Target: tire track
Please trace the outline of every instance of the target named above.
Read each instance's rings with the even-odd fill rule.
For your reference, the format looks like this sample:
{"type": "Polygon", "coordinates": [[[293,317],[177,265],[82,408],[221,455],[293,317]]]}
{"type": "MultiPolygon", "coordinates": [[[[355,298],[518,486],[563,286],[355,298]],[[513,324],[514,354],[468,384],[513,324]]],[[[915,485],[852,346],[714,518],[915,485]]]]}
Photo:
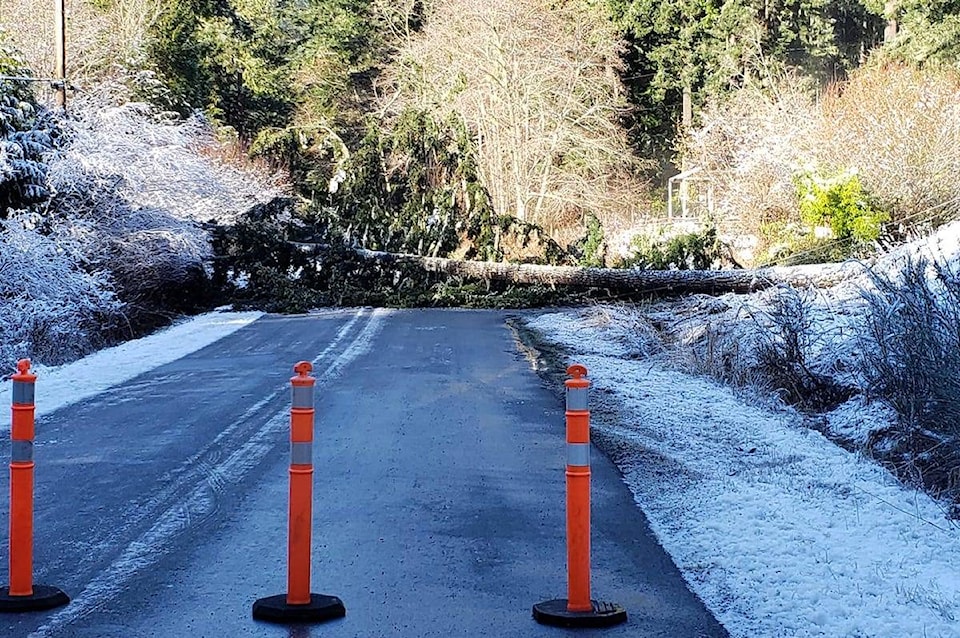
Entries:
{"type": "MultiPolygon", "coordinates": [[[[151,518],[156,519],[149,528],[120,551],[119,556],[104,570],[90,581],[68,606],[55,613],[40,627],[28,638],[46,638],[55,635],[70,624],[94,612],[119,594],[138,573],[156,563],[173,549],[181,536],[192,527],[203,522],[217,511],[217,497],[238,483],[282,441],[289,417],[288,409],[280,411],[264,422],[254,418],[282,393],[290,389],[285,383],[268,397],[249,409],[244,417],[223,431],[202,451],[184,462],[176,472],[180,472],[175,485],[165,488],[142,506],[124,513],[134,522],[123,527],[128,530],[135,524],[151,518]]],[[[367,322],[357,332],[352,329],[368,311],[361,310],[340,330],[325,350],[312,361],[323,374],[317,376],[317,388],[322,387],[337,377],[345,367],[358,357],[369,351],[389,311],[375,310],[367,316],[367,322]],[[356,332],[352,339],[347,339],[351,332],[356,332]]],[[[114,544],[122,541],[114,537],[114,544]]]]}

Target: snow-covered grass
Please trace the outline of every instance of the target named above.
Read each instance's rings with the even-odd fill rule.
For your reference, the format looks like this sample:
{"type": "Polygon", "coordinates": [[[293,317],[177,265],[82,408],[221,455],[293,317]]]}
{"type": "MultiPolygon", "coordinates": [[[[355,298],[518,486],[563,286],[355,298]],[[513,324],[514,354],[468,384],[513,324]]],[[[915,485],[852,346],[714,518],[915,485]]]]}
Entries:
{"type": "MultiPolygon", "coordinates": [[[[87,398],[152,369],[178,359],[204,347],[255,321],[263,313],[257,312],[234,312],[218,311],[192,317],[145,337],[101,350],[68,364],[56,367],[36,365],[31,368],[38,377],[36,393],[43,400],[37,402],[37,416],[42,415],[87,398]]],[[[11,383],[0,384],[0,403],[10,404],[11,383]]],[[[9,423],[1,423],[0,435],[9,431],[9,423]]],[[[12,369],[4,372],[4,376],[16,371],[12,369]]]]}
{"type": "MultiPolygon", "coordinates": [[[[916,490],[908,489],[873,461],[841,448],[805,425],[797,412],[748,404],[728,387],[706,377],[680,373],[668,357],[647,357],[621,321],[609,321],[610,314],[627,312],[622,308],[577,310],[546,314],[528,321],[529,326],[570,353],[570,361],[587,365],[594,388],[594,438],[620,466],[627,482],[659,538],[698,595],[735,637],[957,637],[960,633],[960,526],[947,518],[942,505],[916,490]]],[[[854,400],[832,412],[837,430],[869,429],[863,407],[854,400]]],[[[873,416],[882,421],[890,416],[881,410],[873,416]]]]}

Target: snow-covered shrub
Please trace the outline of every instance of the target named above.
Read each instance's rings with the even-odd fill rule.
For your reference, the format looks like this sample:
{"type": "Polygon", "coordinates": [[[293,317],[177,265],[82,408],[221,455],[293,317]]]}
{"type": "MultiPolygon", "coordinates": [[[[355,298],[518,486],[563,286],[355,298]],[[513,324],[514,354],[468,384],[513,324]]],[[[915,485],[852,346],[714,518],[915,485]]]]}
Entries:
{"type": "Polygon", "coordinates": [[[701,114],[701,126],[691,131],[681,142],[681,153],[688,167],[701,167],[703,176],[713,183],[716,206],[716,218],[721,234],[751,235],[763,238],[762,249],[774,242],[770,232],[798,219],[798,199],[793,180],[797,169],[809,162],[808,141],[815,130],[816,104],[803,84],[796,77],[788,77],[770,91],[751,84],[732,94],[726,101],[708,105],[701,114]]]}
{"type": "Polygon", "coordinates": [[[660,232],[654,235],[644,234],[635,235],[629,245],[630,254],[619,262],[620,267],[659,270],[680,270],[697,269],[704,270],[721,266],[725,262],[729,251],[719,239],[716,227],[711,225],[699,231],[679,234],[667,234],[660,232]]]}
{"type": "Polygon", "coordinates": [[[207,232],[197,224],[174,216],[166,210],[132,206],[120,193],[126,183],[122,176],[98,173],[93,170],[86,174],[77,174],[71,183],[59,184],[50,206],[56,213],[43,221],[52,239],[71,242],[78,246],[88,267],[110,272],[118,296],[131,306],[128,311],[132,321],[139,324],[144,313],[160,312],[167,313],[194,309],[203,305],[204,263],[213,256],[207,232]]]}
{"type": "Polygon", "coordinates": [[[893,427],[875,432],[867,443],[871,451],[901,477],[928,490],[956,499],[960,497],[960,269],[957,265],[911,257],[896,274],[873,273],[871,286],[863,291],[869,310],[865,320],[866,330],[862,337],[862,372],[869,393],[894,409],[899,419],[893,427]]]}
{"type": "Polygon", "coordinates": [[[71,190],[71,184],[78,181],[91,180],[124,201],[132,208],[146,208],[166,211],[175,218],[192,222],[217,222],[231,225],[237,216],[259,203],[267,202],[287,192],[287,186],[277,177],[219,161],[213,156],[217,144],[212,127],[199,113],[186,120],[173,119],[145,104],[128,102],[126,90],[118,85],[109,85],[72,102],[70,119],[64,123],[69,144],[50,160],[50,186],[58,193],[71,190]]]}
{"type": "Polygon", "coordinates": [[[774,391],[786,403],[808,410],[829,410],[843,403],[856,393],[854,388],[842,383],[820,368],[817,355],[823,348],[823,342],[830,339],[830,334],[816,326],[819,317],[815,305],[815,293],[782,285],[773,291],[768,306],[754,316],[758,329],[755,333],[755,377],[762,380],[763,384],[774,391]]]}
{"type": "Polygon", "coordinates": [[[123,306],[112,292],[108,275],[101,271],[89,272],[82,267],[77,244],[61,240],[55,241],[23,226],[20,219],[0,220],[0,317],[0,362],[10,371],[18,358],[29,356],[43,363],[56,364],[77,358],[105,343],[121,327],[123,306]]]}
{"type": "MultiPolygon", "coordinates": [[[[43,202],[49,195],[46,185],[46,167],[43,156],[53,149],[53,137],[47,126],[50,119],[43,117],[44,111],[34,100],[30,82],[16,79],[0,79],[0,219],[6,218],[12,210],[22,209],[43,202]]],[[[18,52],[4,42],[4,33],[0,30],[0,76],[11,77],[29,77],[30,73],[18,52]]]]}
{"type": "Polygon", "coordinates": [[[816,135],[812,140],[820,164],[831,167],[855,169],[865,190],[870,193],[874,204],[891,215],[893,222],[909,234],[925,234],[942,223],[960,217],[960,181],[954,177],[960,173],[960,74],[954,71],[891,65],[868,65],[857,72],[852,79],[822,98],[816,135]]]}
{"type": "Polygon", "coordinates": [[[953,266],[918,258],[907,260],[896,274],[873,273],[872,286],[862,292],[868,304],[863,351],[863,369],[868,391],[891,405],[897,411],[904,433],[927,430],[955,436],[960,434],[960,272],[953,266]]]}
{"type": "Polygon", "coordinates": [[[799,195],[794,182],[811,170],[828,175],[856,175],[874,210],[868,235],[874,235],[875,225],[889,215],[883,231],[900,239],[922,233],[960,216],[960,181],[952,177],[960,173],[960,75],[954,72],[868,64],[854,72],[850,79],[816,95],[795,78],[787,77],[767,88],[745,87],[720,104],[709,105],[701,114],[702,123],[683,140],[681,152],[687,165],[703,168],[701,175],[713,181],[718,222],[722,234],[749,234],[760,238],[760,249],[775,259],[779,250],[812,252],[804,261],[830,256],[824,245],[841,246],[843,239],[803,243],[812,228],[801,219],[799,195]]]}
{"type": "Polygon", "coordinates": [[[199,308],[209,301],[209,265],[213,257],[209,228],[216,224],[232,225],[241,213],[285,191],[271,175],[260,174],[216,160],[206,149],[215,144],[211,127],[199,116],[184,121],[170,120],[143,104],[123,102],[127,97],[120,87],[109,87],[101,93],[88,95],[73,102],[71,118],[61,122],[67,142],[50,158],[49,183],[53,193],[45,226],[52,237],[75,241],[90,267],[110,271],[119,297],[129,304],[128,314],[136,325],[151,324],[170,313],[199,308]]]}
{"type": "Polygon", "coordinates": [[[0,363],[28,355],[44,363],[59,363],[81,355],[116,338],[120,329],[128,336],[209,302],[209,263],[212,257],[209,221],[231,224],[245,210],[284,191],[271,177],[242,169],[241,165],[220,162],[205,150],[215,144],[211,128],[199,117],[186,121],[167,121],[144,105],[127,103],[122,89],[112,85],[71,102],[68,116],[44,114],[22,96],[20,82],[8,91],[0,82],[0,219],[9,215],[0,233],[0,363]],[[41,206],[25,209],[28,202],[48,198],[41,206]],[[59,135],[55,146],[50,130],[59,135]]]}

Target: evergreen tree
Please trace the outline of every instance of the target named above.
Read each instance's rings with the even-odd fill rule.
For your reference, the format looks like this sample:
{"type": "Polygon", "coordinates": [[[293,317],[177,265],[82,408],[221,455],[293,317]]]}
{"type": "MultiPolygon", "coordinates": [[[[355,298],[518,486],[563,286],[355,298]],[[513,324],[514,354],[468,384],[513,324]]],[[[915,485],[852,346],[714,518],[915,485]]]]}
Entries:
{"type": "Polygon", "coordinates": [[[339,128],[362,137],[361,114],[364,96],[373,72],[378,40],[370,16],[370,0],[165,0],[164,9],[153,30],[150,59],[179,100],[182,113],[198,107],[219,122],[234,127],[242,141],[251,144],[254,152],[272,158],[290,169],[297,184],[309,193],[330,178],[318,176],[314,164],[324,164],[343,147],[339,128]]]}
{"type": "MultiPolygon", "coordinates": [[[[896,20],[899,28],[898,36],[890,44],[890,49],[893,56],[902,60],[922,64],[931,64],[939,66],[960,67],[960,3],[956,0],[900,0],[885,3],[892,12],[889,18],[896,20]]],[[[874,7],[882,11],[884,7],[874,7]]]]}
{"type": "Polygon", "coordinates": [[[630,42],[629,67],[626,79],[639,114],[634,138],[644,153],[669,155],[685,87],[690,90],[696,104],[718,97],[749,82],[762,82],[773,73],[787,67],[796,68],[822,81],[843,76],[878,39],[884,21],[857,0],[609,0],[614,19],[630,42]]]}
{"type": "MultiPolygon", "coordinates": [[[[43,111],[35,100],[30,81],[3,78],[0,82],[0,219],[5,219],[12,210],[24,209],[44,201],[49,197],[46,182],[47,170],[43,155],[52,150],[53,140],[50,132],[39,118],[43,111]]],[[[7,44],[4,34],[0,30],[0,75],[7,77],[29,77],[31,73],[17,51],[7,44]]]]}
{"type": "Polygon", "coordinates": [[[181,100],[181,111],[199,107],[215,118],[234,127],[243,138],[250,139],[262,128],[283,123],[293,111],[295,98],[290,89],[291,80],[287,57],[295,42],[291,42],[281,26],[279,13],[272,2],[248,0],[167,0],[154,29],[154,38],[149,48],[150,57],[162,77],[181,100]]]}

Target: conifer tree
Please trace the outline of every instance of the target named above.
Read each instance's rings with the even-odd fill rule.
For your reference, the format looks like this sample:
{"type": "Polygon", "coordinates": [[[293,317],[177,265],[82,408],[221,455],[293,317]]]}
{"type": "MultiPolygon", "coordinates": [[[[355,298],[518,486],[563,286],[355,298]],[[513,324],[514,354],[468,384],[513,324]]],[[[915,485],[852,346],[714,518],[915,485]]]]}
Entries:
{"type": "Polygon", "coordinates": [[[929,64],[956,68],[960,67],[960,4],[954,0],[899,0],[892,2],[888,0],[883,7],[874,7],[879,10],[885,9],[897,26],[895,37],[889,44],[890,51],[893,56],[902,60],[922,64],[929,64]]]}
{"type": "MultiPolygon", "coordinates": [[[[5,219],[12,210],[23,209],[46,200],[49,196],[46,183],[47,169],[43,155],[52,149],[53,141],[49,131],[37,120],[42,110],[35,100],[30,82],[17,79],[1,79],[0,84],[0,219],[5,219]]],[[[0,30],[0,76],[7,78],[24,78],[32,75],[19,53],[6,42],[4,33],[0,30]]]]}
{"type": "Polygon", "coordinates": [[[631,42],[627,79],[632,98],[639,111],[636,141],[644,152],[669,155],[676,123],[680,118],[681,93],[686,88],[692,92],[696,103],[719,97],[747,83],[763,82],[775,72],[787,67],[797,68],[812,77],[827,81],[840,77],[858,63],[864,51],[877,43],[884,23],[879,13],[869,11],[859,0],[609,0],[615,20],[631,42]]]}

